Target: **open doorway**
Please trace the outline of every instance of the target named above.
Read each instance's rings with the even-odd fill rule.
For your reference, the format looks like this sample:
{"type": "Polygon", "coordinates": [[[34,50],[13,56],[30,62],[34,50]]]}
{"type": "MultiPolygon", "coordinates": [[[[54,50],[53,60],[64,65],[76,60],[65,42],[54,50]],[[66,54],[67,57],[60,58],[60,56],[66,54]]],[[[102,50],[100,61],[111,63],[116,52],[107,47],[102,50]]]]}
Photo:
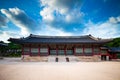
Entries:
{"type": "Polygon", "coordinates": [[[106,60],[106,55],[101,55],[101,60],[107,61],[106,60]]]}

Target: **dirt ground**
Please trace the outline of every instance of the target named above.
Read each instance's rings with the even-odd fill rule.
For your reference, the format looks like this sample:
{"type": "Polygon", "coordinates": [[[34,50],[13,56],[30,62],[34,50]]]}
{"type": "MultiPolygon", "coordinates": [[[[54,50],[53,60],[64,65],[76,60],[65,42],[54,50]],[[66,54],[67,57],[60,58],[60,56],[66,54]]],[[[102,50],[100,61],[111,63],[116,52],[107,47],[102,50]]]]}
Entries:
{"type": "Polygon", "coordinates": [[[0,63],[0,80],[120,80],[120,62],[112,62],[106,61],[108,62],[57,62],[59,63],[55,62],[24,62],[12,63],[6,64],[0,63]]]}

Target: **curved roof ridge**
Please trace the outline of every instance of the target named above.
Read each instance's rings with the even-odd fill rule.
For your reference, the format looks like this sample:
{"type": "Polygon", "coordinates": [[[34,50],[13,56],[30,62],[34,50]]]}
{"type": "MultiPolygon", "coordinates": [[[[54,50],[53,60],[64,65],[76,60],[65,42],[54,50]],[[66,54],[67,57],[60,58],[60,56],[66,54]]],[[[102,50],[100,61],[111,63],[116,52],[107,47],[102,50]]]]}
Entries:
{"type": "Polygon", "coordinates": [[[29,37],[30,37],[43,38],[77,38],[86,37],[90,35],[77,36],[55,36],[43,35],[38,35],[30,34],[29,37]]]}
{"type": "Polygon", "coordinates": [[[101,39],[95,37],[90,34],[87,36],[90,37],[92,39],[97,41],[101,39]]]}
{"type": "Polygon", "coordinates": [[[21,43],[105,43],[111,40],[107,39],[109,40],[107,40],[96,38],[90,35],[78,36],[48,36],[36,35],[30,34],[28,37],[24,38],[25,37],[21,38],[16,38],[18,39],[14,38],[9,38],[11,39],[7,40],[13,42],[18,43],[16,42],[21,43]]]}

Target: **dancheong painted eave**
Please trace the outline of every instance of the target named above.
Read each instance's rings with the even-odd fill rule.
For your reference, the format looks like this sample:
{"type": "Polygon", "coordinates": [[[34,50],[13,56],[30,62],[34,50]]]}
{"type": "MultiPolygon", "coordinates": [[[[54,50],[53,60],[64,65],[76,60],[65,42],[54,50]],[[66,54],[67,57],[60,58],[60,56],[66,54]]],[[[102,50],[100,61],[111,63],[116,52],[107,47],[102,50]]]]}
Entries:
{"type": "Polygon", "coordinates": [[[18,44],[31,43],[50,43],[48,44],[53,43],[101,43],[99,44],[103,43],[106,43],[111,41],[114,39],[106,39],[96,38],[91,35],[77,36],[48,36],[36,35],[30,34],[28,37],[24,38],[12,38],[8,39],[8,41],[13,42],[18,44]]]}

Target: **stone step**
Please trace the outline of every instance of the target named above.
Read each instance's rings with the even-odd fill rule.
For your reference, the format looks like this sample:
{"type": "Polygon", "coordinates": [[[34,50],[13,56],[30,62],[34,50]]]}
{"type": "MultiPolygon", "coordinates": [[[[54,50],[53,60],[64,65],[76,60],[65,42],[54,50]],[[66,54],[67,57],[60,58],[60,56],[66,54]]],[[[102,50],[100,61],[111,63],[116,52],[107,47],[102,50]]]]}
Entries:
{"type": "Polygon", "coordinates": [[[58,57],[59,61],[57,62],[66,62],[66,58],[64,57],[58,57]]]}

